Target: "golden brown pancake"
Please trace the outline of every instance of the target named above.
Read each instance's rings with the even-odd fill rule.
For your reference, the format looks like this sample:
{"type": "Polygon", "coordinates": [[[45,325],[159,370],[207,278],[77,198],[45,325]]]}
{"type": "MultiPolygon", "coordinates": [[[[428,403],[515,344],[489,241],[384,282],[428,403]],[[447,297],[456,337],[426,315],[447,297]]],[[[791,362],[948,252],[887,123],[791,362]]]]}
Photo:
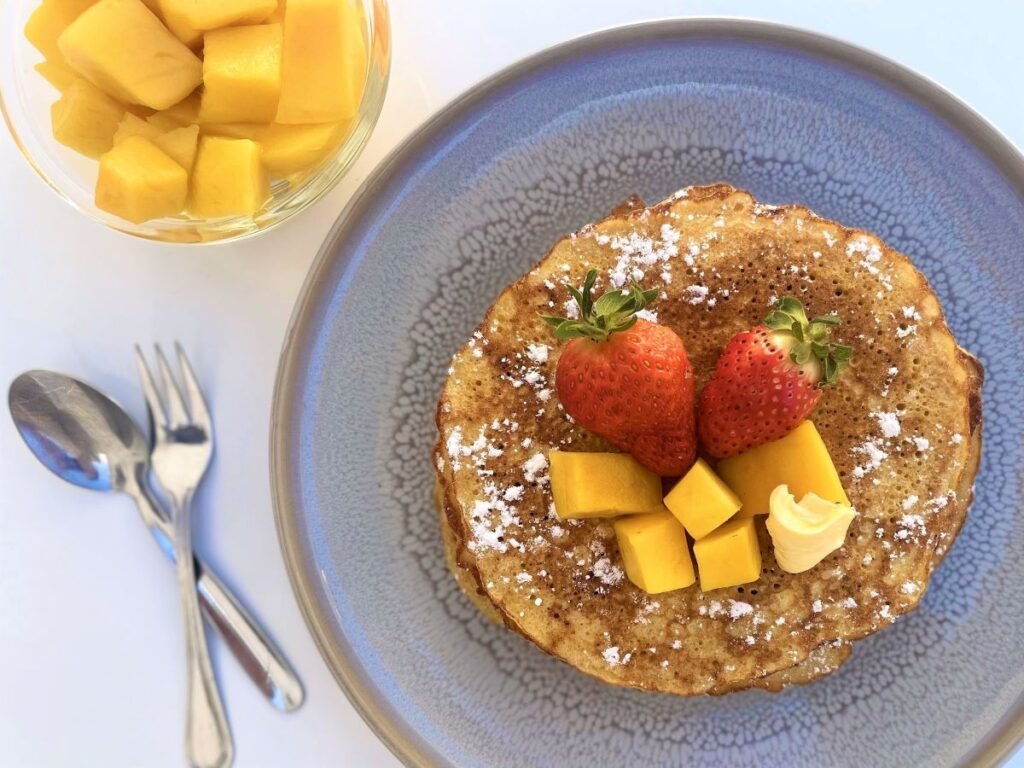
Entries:
{"type": "Polygon", "coordinates": [[[506,625],[570,665],[610,683],[679,694],[720,693],[756,685],[773,689],[829,673],[845,659],[851,642],[885,627],[918,604],[932,572],[953,543],[966,515],[981,447],[980,365],[956,344],[930,286],[909,260],[867,233],[821,219],[801,206],[767,207],[728,185],[690,188],[647,210],[630,205],[560,241],[535,268],[500,294],[469,342],[455,354],[438,408],[437,472],[459,572],[473,578],[462,587],[488,599],[506,625]],[[567,285],[579,285],[590,268],[599,270],[603,290],[634,280],[661,293],[651,310],[684,339],[700,390],[730,336],[759,322],[782,294],[800,297],[811,316],[836,311],[844,321],[834,336],[855,349],[854,361],[812,414],[859,516],[852,522],[846,544],[808,572],[790,576],[777,567],[762,523],[763,574],[758,582],[703,594],[697,586],[651,597],[625,579],[612,529],[607,520],[561,521],[553,509],[545,461],[549,450],[610,450],[602,441],[572,423],[560,406],[552,383],[560,348],[539,316],[566,311],[567,285]]]}

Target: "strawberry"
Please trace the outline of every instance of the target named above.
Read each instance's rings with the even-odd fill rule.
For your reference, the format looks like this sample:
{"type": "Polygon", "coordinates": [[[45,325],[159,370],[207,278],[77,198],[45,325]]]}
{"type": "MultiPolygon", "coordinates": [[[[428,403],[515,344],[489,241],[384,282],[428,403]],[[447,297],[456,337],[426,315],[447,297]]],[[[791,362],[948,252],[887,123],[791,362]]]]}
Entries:
{"type": "Polygon", "coordinates": [[[833,386],[840,372],[851,360],[853,348],[827,342],[831,329],[841,321],[834,313],[809,321],[800,300],[785,296],[765,319],[764,324],[734,335],[719,358],[711,378],[701,394],[698,411],[699,434],[702,446],[712,457],[721,459],[741,453],[759,445],[782,438],[806,418],[819,402],[823,388],[833,386]]]}
{"type": "Polygon", "coordinates": [[[637,318],[637,313],[656,297],[657,291],[644,291],[634,284],[629,290],[610,291],[595,301],[590,296],[598,275],[593,269],[587,274],[582,290],[568,288],[579,307],[579,319],[544,317],[559,340],[568,341],[559,359],[555,379],[556,391],[564,409],[579,425],[632,455],[642,464],[662,476],[680,476],[695,462],[696,453],[694,374],[681,338],[668,327],[637,318]]]}

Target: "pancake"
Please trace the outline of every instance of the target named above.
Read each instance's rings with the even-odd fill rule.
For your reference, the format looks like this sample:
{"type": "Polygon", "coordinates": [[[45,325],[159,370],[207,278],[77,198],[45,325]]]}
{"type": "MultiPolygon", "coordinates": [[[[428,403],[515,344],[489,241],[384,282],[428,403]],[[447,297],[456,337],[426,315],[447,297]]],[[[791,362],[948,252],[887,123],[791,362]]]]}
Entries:
{"type": "MultiPolygon", "coordinates": [[[[804,661],[791,667],[752,681],[743,687],[754,687],[776,692],[795,684],[804,684],[833,671],[850,656],[851,648],[850,643],[832,642],[815,649],[804,661]]],[[[496,624],[502,624],[502,616],[485,594],[479,589],[470,572],[457,564],[456,539],[447,520],[442,489],[439,482],[435,487],[433,502],[439,517],[447,567],[465,596],[487,621],[496,624]]],[[[710,694],[723,694],[739,689],[738,687],[711,689],[710,694]]]]}
{"type": "Polygon", "coordinates": [[[916,606],[967,515],[981,443],[980,364],[954,342],[934,293],[910,261],[868,233],[821,219],[802,206],[768,207],[728,185],[689,188],[647,210],[631,204],[559,242],[535,268],[501,293],[468,343],[455,354],[438,404],[436,464],[456,565],[473,580],[463,587],[488,599],[507,626],[574,667],[609,683],[685,695],[726,692],[760,684],[772,690],[827,674],[845,660],[850,643],[883,628],[916,606]],[[846,544],[810,571],[793,576],[778,569],[761,519],[762,576],[756,583],[703,593],[697,586],[651,597],[625,579],[609,521],[560,521],[552,507],[546,457],[549,450],[611,450],[607,444],[575,425],[559,405],[552,382],[560,348],[539,316],[567,309],[567,285],[579,285],[591,267],[600,272],[599,292],[635,280],[661,294],[649,309],[684,340],[700,391],[729,337],[758,323],[782,294],[800,297],[812,316],[835,311],[843,318],[834,338],[854,347],[854,361],[812,414],[859,515],[850,526],[846,544]]]}

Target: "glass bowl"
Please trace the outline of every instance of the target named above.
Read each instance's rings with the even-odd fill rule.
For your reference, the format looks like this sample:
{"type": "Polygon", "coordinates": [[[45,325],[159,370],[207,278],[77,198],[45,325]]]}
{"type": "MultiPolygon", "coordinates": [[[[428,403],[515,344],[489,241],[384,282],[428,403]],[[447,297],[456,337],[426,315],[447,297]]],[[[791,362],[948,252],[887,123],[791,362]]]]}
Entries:
{"type": "Polygon", "coordinates": [[[368,58],[367,77],[360,107],[345,141],[317,166],[283,180],[272,181],[270,199],[256,215],[198,219],[182,215],[133,224],[97,208],[93,200],[99,162],[83,156],[57,142],[51,133],[50,106],[60,95],[33,67],[44,59],[22,34],[27,19],[42,0],[10,0],[0,5],[0,110],[15,142],[30,165],[57,194],[81,212],[115,230],[138,237],[165,242],[208,243],[242,239],[270,229],[312,205],[335,186],[362,151],[380,115],[388,83],[390,63],[390,33],[387,0],[352,0],[363,10],[368,58]]]}

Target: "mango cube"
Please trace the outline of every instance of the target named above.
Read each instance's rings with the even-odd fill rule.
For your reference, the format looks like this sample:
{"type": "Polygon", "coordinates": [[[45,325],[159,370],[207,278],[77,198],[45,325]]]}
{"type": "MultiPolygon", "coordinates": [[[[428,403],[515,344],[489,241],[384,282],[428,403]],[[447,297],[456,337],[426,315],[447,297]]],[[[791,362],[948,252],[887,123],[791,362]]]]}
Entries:
{"type": "Polygon", "coordinates": [[[741,501],[711,469],[703,459],[699,459],[687,473],[673,488],[665,498],[665,504],[695,540],[702,538],[725,522],[740,509],[741,501]]]}
{"type": "Polygon", "coordinates": [[[171,131],[181,127],[186,127],[182,123],[167,114],[167,111],[160,111],[152,114],[145,119],[160,131],[165,132],[171,131]]]}
{"type": "MultiPolygon", "coordinates": [[[[157,15],[161,18],[171,33],[185,45],[190,48],[196,47],[203,39],[203,31],[192,26],[188,23],[186,15],[181,12],[180,5],[173,0],[156,0],[159,11],[157,15]]],[[[152,5],[147,3],[152,9],[152,5]]]]}
{"type": "Polygon", "coordinates": [[[316,166],[334,150],[347,133],[346,126],[335,123],[304,125],[282,125],[274,123],[260,130],[259,137],[262,147],[262,163],[271,175],[277,177],[284,177],[316,166]]]}
{"type": "Polygon", "coordinates": [[[562,519],[607,517],[663,510],[660,478],[627,454],[567,452],[554,450],[549,453],[551,487],[557,515],[562,519]]]}
{"type": "Polygon", "coordinates": [[[125,112],[124,107],[104,93],[83,80],[79,80],[67,88],[59,100],[51,106],[52,129],[55,140],[86,156],[96,158],[109,150],[113,145],[114,135],[125,112]]]}
{"type": "Polygon", "coordinates": [[[637,586],[649,594],[657,594],[687,587],[695,583],[695,575],[684,529],[672,514],[666,510],[618,518],[613,524],[627,577],[637,586]]]}
{"type": "Polygon", "coordinates": [[[850,506],[850,502],[843,488],[838,474],[826,447],[813,423],[809,420],[803,422],[783,438],[756,447],[742,454],[722,460],[717,465],[718,474],[740,499],[742,505],[738,518],[768,513],[770,493],[779,485],[787,485],[794,496],[801,498],[808,493],[814,493],[826,500],[850,506]]]}
{"type": "Polygon", "coordinates": [[[94,4],[97,0],[45,0],[31,14],[25,26],[24,33],[29,42],[41,52],[48,61],[61,62],[63,58],[58,47],[58,38],[71,23],[88,8],[94,4]]]}
{"type": "Polygon", "coordinates": [[[63,64],[52,61],[46,60],[35,65],[34,69],[41,75],[62,94],[76,80],[80,79],[72,70],[63,64]]]}
{"type": "Polygon", "coordinates": [[[279,24],[261,25],[224,28],[207,33],[204,46],[203,79],[204,87],[201,101],[200,122],[256,122],[269,123],[275,118],[280,91],[282,30],[279,24]]]}
{"type": "Polygon", "coordinates": [[[286,124],[326,123],[347,121],[356,114],[360,104],[367,69],[367,55],[363,34],[363,25],[357,4],[349,0],[286,0],[283,36],[281,90],[276,122],[286,124]]]}
{"type": "Polygon", "coordinates": [[[161,131],[145,120],[131,113],[126,113],[120,122],[113,138],[113,145],[116,146],[126,139],[132,136],[140,136],[154,142],[160,137],[161,131]]]}
{"type": "Polygon", "coordinates": [[[155,15],[139,0],[100,0],[71,23],[60,36],[58,43],[61,52],[71,68],[113,97],[126,103],[139,104],[158,110],[172,106],[190,94],[202,81],[202,64],[195,54],[169,32],[155,15]]]}
{"type": "Polygon", "coordinates": [[[179,127],[183,127],[197,123],[199,114],[201,99],[198,90],[176,104],[151,115],[146,119],[162,131],[169,131],[179,127]]]}
{"type": "Polygon", "coordinates": [[[180,213],[184,208],[188,191],[187,172],[151,142],[140,136],[131,136],[102,156],[95,196],[96,206],[133,223],[141,223],[148,220],[180,213]]]}
{"type": "Polygon", "coordinates": [[[694,543],[694,555],[697,559],[701,591],[706,592],[721,588],[741,585],[758,580],[761,572],[761,557],[754,517],[730,521],[694,543]]]}
{"type": "Polygon", "coordinates": [[[165,17],[173,17],[177,23],[189,28],[201,31],[206,31],[237,24],[256,24],[264,20],[277,10],[277,0],[161,0],[161,6],[165,17]]]}
{"type": "Polygon", "coordinates": [[[209,136],[214,136],[234,138],[243,138],[258,141],[261,131],[266,126],[258,123],[204,123],[202,126],[202,134],[209,136]]]}
{"type": "Polygon", "coordinates": [[[194,125],[171,130],[159,136],[154,143],[164,152],[187,171],[191,173],[198,147],[199,133],[199,127],[194,125]]]}
{"type": "Polygon", "coordinates": [[[200,140],[192,172],[190,210],[195,216],[207,218],[238,215],[254,215],[269,197],[268,182],[260,163],[260,145],[252,140],[204,136],[200,140]]]}

